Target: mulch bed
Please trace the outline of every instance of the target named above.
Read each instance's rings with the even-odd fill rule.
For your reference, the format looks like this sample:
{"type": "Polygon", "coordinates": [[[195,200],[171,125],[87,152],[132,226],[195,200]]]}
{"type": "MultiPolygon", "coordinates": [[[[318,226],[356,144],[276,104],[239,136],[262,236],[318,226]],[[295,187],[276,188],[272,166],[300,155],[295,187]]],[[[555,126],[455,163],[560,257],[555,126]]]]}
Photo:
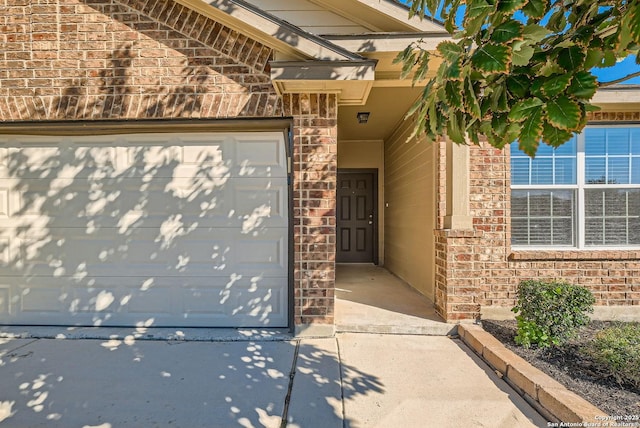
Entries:
{"type": "Polygon", "coordinates": [[[577,336],[568,343],[560,347],[541,349],[534,347],[527,349],[517,345],[514,340],[516,333],[516,321],[503,321],[483,320],[482,325],[484,329],[495,337],[509,349],[540,370],[544,372],[612,417],[620,417],[619,422],[634,422],[636,423],[622,426],[640,426],[640,389],[618,384],[615,379],[598,372],[597,368],[577,351],[580,347],[594,337],[597,332],[612,323],[597,321],[592,321],[588,326],[581,328],[577,336]]]}

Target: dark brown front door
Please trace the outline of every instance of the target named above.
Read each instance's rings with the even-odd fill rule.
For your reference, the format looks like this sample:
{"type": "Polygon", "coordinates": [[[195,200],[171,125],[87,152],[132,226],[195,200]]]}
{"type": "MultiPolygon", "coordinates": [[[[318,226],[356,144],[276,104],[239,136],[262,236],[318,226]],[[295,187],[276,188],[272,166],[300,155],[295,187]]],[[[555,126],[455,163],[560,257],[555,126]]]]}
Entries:
{"type": "Polygon", "coordinates": [[[350,170],[348,171],[338,171],[337,202],[337,247],[336,262],[371,263],[376,262],[375,253],[375,226],[376,220],[375,203],[376,172],[361,172],[350,170]]]}

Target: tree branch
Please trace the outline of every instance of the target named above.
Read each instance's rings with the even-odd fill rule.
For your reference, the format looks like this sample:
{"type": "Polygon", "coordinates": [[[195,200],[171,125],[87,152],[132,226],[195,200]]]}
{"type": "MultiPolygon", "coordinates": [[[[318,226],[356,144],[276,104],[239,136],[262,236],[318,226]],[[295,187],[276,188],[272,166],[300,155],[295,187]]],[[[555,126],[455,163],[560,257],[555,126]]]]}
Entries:
{"type": "Polygon", "coordinates": [[[602,88],[614,85],[636,77],[640,76],[640,71],[637,71],[621,78],[606,82],[599,82],[599,87],[602,88]]]}

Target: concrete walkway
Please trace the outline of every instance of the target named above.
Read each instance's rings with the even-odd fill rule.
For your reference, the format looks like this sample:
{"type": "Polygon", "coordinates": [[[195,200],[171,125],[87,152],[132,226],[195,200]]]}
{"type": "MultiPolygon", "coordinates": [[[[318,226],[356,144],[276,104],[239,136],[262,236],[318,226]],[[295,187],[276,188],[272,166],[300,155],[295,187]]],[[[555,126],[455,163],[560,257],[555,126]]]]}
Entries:
{"type": "Polygon", "coordinates": [[[43,339],[0,339],[0,427],[186,427],[409,427],[523,427],[546,426],[546,422],[518,395],[500,379],[460,341],[442,336],[415,336],[342,333],[333,338],[261,341],[164,341],[135,339],[132,335],[122,339],[97,340],[43,339]]]}
{"type": "Polygon", "coordinates": [[[435,311],[433,302],[382,267],[371,264],[337,264],[336,269],[336,282],[335,323],[337,332],[353,332],[438,335],[456,334],[455,325],[445,323],[435,311]]]}

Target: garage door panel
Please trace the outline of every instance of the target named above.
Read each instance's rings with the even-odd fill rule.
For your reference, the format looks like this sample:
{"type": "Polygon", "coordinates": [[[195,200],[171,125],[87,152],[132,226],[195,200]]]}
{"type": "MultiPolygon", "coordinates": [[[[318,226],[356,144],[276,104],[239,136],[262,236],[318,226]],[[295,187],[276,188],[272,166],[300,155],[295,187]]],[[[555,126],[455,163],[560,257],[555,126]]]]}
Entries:
{"type": "Polygon", "coordinates": [[[139,134],[72,137],[0,137],[0,313],[0,324],[150,326],[286,326],[288,322],[288,202],[287,165],[283,133],[253,133],[139,134]]]}
{"type": "Polygon", "coordinates": [[[149,166],[156,170],[160,166],[175,166],[177,171],[173,176],[193,176],[194,172],[214,177],[264,176],[277,177],[285,177],[287,172],[284,142],[280,137],[269,137],[265,138],[249,134],[238,134],[232,137],[209,139],[206,135],[185,137],[171,140],[168,145],[152,139],[143,142],[136,139],[136,147],[125,147],[125,153],[126,164],[122,166],[137,172],[140,177],[150,170],[149,166]]]}
{"type": "Polygon", "coordinates": [[[286,160],[283,155],[285,152],[282,146],[283,141],[279,139],[264,140],[260,139],[245,137],[238,137],[234,146],[236,149],[235,164],[240,165],[246,168],[263,167],[270,168],[274,171],[286,171],[286,160]]]}
{"type": "Polygon", "coordinates": [[[257,225],[268,227],[287,226],[287,186],[283,181],[270,178],[245,178],[233,180],[221,187],[211,186],[201,183],[196,184],[190,179],[173,179],[169,181],[156,180],[142,185],[133,179],[111,180],[97,184],[83,180],[75,180],[60,188],[53,188],[41,180],[0,179],[0,227],[13,227],[21,225],[32,225],[34,221],[56,227],[129,227],[159,227],[169,218],[179,215],[184,223],[193,224],[197,223],[198,227],[232,227],[245,228],[257,225]]]}
{"type": "Polygon", "coordinates": [[[43,285],[22,288],[20,289],[21,293],[15,298],[19,303],[19,312],[26,314],[33,312],[41,313],[48,312],[56,314],[63,310],[63,299],[61,298],[57,289],[53,289],[46,284],[41,284],[43,285]]]}
{"type": "Polygon", "coordinates": [[[0,219],[8,217],[10,214],[10,200],[9,202],[10,188],[0,185],[0,219]]]}
{"type": "Polygon", "coordinates": [[[271,228],[248,234],[236,229],[224,229],[218,228],[196,229],[186,232],[182,229],[168,227],[164,231],[152,228],[138,229],[120,235],[116,229],[98,229],[89,235],[81,228],[64,228],[54,229],[41,236],[7,239],[4,248],[0,242],[0,255],[4,255],[4,263],[0,263],[0,276],[47,276],[76,278],[86,281],[95,276],[127,275],[134,276],[155,275],[174,276],[223,276],[241,272],[247,275],[286,276],[287,270],[288,250],[285,229],[271,228]]]}
{"type": "Polygon", "coordinates": [[[4,284],[0,284],[0,316],[5,315],[9,313],[9,308],[11,296],[11,290],[9,286],[4,284]]]}
{"type": "Polygon", "coordinates": [[[243,325],[286,325],[287,302],[284,284],[286,278],[234,278],[228,282],[220,281],[213,285],[186,287],[182,297],[183,311],[192,319],[206,318],[212,311],[225,317],[238,320],[243,325]],[[206,302],[216,302],[210,305],[206,302]]]}
{"type": "MultiPolygon", "coordinates": [[[[166,278],[132,278],[128,277],[96,278],[91,287],[70,286],[62,279],[32,278],[27,285],[4,284],[0,286],[0,296],[5,296],[4,310],[0,314],[0,322],[25,323],[43,323],[55,325],[65,325],[120,326],[124,325],[153,327],[174,326],[286,326],[287,315],[286,278],[269,278],[234,276],[229,278],[184,278],[179,282],[166,278]],[[52,285],[64,292],[59,295],[52,285]],[[11,289],[16,293],[11,296],[11,289]]],[[[0,301],[0,309],[4,307],[0,301]]]]}
{"type": "Polygon", "coordinates": [[[287,169],[284,142],[280,136],[272,134],[264,138],[248,133],[235,136],[217,137],[210,134],[201,134],[200,138],[172,137],[166,140],[166,134],[124,135],[114,138],[110,136],[93,136],[90,140],[66,137],[9,137],[4,140],[4,149],[0,153],[0,175],[43,179],[62,178],[88,178],[105,173],[121,177],[135,177],[140,178],[181,176],[186,177],[205,174],[214,177],[286,177],[287,169]]]}
{"type": "Polygon", "coordinates": [[[90,146],[83,147],[69,144],[60,138],[55,138],[40,142],[25,142],[21,137],[19,141],[15,139],[4,140],[2,145],[10,147],[0,154],[0,174],[4,177],[18,177],[22,179],[37,179],[52,180],[58,178],[87,178],[104,172],[112,173],[116,170],[118,162],[118,148],[106,146],[102,147],[90,146]]]}

